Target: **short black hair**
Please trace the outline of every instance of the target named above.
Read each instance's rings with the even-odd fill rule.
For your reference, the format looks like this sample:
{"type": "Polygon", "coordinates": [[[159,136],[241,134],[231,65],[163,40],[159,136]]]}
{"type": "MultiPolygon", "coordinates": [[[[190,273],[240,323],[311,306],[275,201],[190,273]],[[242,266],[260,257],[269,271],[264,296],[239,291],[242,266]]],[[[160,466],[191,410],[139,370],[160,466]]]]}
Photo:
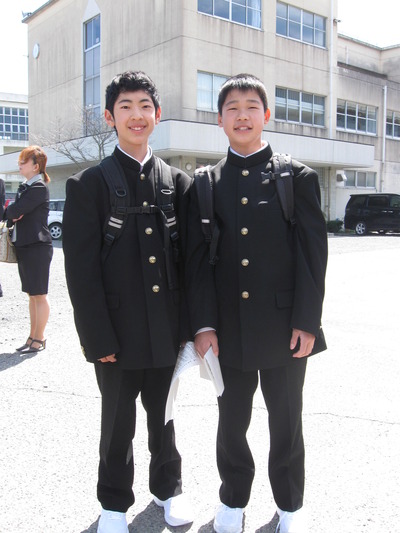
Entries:
{"type": "Polygon", "coordinates": [[[268,107],[268,100],[265,85],[255,76],[250,74],[242,73],[230,78],[223,83],[220,89],[218,97],[218,111],[221,116],[222,112],[222,109],[229,92],[236,89],[243,92],[251,90],[255,90],[259,95],[264,107],[264,111],[267,111],[268,107]]]}
{"type": "Polygon", "coordinates": [[[151,98],[155,107],[156,113],[160,107],[160,97],[154,83],[148,75],[141,71],[126,71],[117,75],[116,75],[106,89],[105,107],[113,116],[115,103],[121,93],[142,90],[146,92],[151,98]]]}

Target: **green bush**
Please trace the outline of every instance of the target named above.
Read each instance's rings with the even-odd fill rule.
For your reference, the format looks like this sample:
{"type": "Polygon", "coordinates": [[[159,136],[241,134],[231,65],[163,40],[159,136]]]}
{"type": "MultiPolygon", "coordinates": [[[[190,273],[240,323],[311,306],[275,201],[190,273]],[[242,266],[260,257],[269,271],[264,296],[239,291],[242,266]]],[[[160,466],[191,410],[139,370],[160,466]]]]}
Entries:
{"type": "Polygon", "coordinates": [[[337,220],[331,220],[327,221],[327,232],[332,233],[337,233],[341,231],[343,226],[343,221],[339,219],[335,219],[337,220]]]}

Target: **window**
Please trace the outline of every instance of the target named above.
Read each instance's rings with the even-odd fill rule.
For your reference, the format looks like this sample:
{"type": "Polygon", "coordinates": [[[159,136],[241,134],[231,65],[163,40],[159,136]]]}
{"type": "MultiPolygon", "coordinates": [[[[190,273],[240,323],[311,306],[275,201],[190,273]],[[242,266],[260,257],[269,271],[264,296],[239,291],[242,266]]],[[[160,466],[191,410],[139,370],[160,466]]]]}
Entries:
{"type": "Polygon", "coordinates": [[[359,133],[366,133],[376,135],[377,129],[377,108],[369,106],[338,100],[337,107],[337,129],[341,129],[359,133]]]}
{"type": "Polygon", "coordinates": [[[217,105],[218,99],[218,94],[221,86],[227,79],[227,77],[203,72],[198,72],[197,79],[197,109],[202,110],[216,112],[218,111],[217,105]]]}
{"type": "Polygon", "coordinates": [[[346,186],[353,187],[371,188],[375,188],[376,184],[376,173],[374,172],[357,171],[351,170],[346,170],[345,172],[347,179],[346,186]]]}
{"type": "Polygon", "coordinates": [[[386,135],[391,138],[400,139],[400,113],[393,112],[389,111],[387,114],[386,121],[386,135]]]}
{"type": "Polygon", "coordinates": [[[325,122],[325,99],[324,97],[284,88],[276,87],[275,110],[275,119],[289,122],[293,122],[312,125],[313,126],[324,126],[325,122]]]}
{"type": "Polygon", "coordinates": [[[0,107],[0,139],[5,140],[28,140],[29,129],[28,124],[28,109],[9,107],[0,107]]]}
{"type": "Polygon", "coordinates": [[[90,110],[95,116],[100,116],[100,30],[100,14],[86,23],[84,27],[85,32],[84,39],[85,37],[84,62],[85,67],[84,78],[84,105],[86,110],[90,110]]]}
{"type": "Polygon", "coordinates": [[[207,14],[229,20],[233,22],[257,28],[261,28],[261,0],[198,0],[198,11],[207,14]]]}
{"type": "Polygon", "coordinates": [[[321,47],[326,47],[326,18],[321,16],[281,2],[277,2],[276,9],[277,16],[276,19],[276,33],[280,35],[321,47]]]}

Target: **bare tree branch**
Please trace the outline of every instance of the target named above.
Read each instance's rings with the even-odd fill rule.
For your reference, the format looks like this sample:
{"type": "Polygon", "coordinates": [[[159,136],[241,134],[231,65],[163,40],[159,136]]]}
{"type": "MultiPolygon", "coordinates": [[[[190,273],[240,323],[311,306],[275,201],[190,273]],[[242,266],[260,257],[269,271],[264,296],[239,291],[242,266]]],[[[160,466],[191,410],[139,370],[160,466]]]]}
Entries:
{"type": "Polygon", "coordinates": [[[101,161],[106,155],[106,149],[115,139],[115,131],[106,124],[103,117],[98,115],[91,108],[78,108],[76,113],[72,117],[70,121],[66,124],[61,123],[59,118],[56,119],[47,134],[32,136],[34,141],[43,146],[49,146],[57,152],[63,155],[71,161],[75,166],[75,172],[87,167],[87,163],[95,163],[101,161]]]}

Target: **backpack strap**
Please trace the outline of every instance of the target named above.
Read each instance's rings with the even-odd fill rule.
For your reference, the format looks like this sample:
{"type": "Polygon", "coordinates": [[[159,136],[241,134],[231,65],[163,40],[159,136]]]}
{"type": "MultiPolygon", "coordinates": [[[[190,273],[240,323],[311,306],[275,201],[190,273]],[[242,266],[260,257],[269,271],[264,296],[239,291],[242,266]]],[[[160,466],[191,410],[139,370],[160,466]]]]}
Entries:
{"type": "Polygon", "coordinates": [[[215,265],[218,260],[217,252],[217,248],[220,230],[215,220],[214,209],[214,183],[210,165],[196,170],[194,174],[194,180],[199,204],[202,230],[205,240],[210,246],[210,254],[209,263],[215,265]]]}
{"type": "Polygon", "coordinates": [[[154,165],[157,207],[163,219],[164,233],[164,250],[166,258],[166,264],[168,283],[171,290],[177,287],[177,281],[175,273],[174,263],[179,262],[179,240],[178,225],[176,217],[174,204],[175,198],[175,189],[172,177],[171,167],[158,157],[155,157],[155,167],[154,165]]]}
{"type": "Polygon", "coordinates": [[[274,153],[272,157],[272,162],[271,179],[275,180],[277,192],[284,216],[284,219],[291,223],[292,228],[296,223],[294,215],[294,193],[293,178],[294,174],[292,164],[292,157],[288,154],[284,154],[274,153]]]}
{"type": "Polygon", "coordinates": [[[117,158],[113,154],[102,160],[99,166],[105,180],[108,186],[109,190],[111,211],[104,226],[104,244],[102,252],[102,259],[105,260],[115,240],[119,237],[123,230],[127,221],[127,209],[130,204],[130,197],[123,170],[117,158]]]}

